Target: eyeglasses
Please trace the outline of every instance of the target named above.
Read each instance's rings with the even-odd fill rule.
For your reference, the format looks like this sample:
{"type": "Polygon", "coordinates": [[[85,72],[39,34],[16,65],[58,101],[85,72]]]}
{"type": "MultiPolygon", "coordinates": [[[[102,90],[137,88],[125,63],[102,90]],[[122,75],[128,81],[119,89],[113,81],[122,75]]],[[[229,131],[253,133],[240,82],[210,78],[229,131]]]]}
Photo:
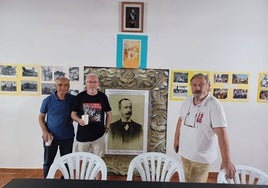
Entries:
{"type": "Polygon", "coordinates": [[[184,121],[184,125],[190,127],[194,128],[198,127],[198,124],[196,123],[200,123],[202,122],[203,114],[204,113],[200,113],[200,109],[201,105],[197,107],[199,108],[198,109],[191,112],[190,111],[192,104],[189,107],[189,108],[184,121]]]}
{"type": "Polygon", "coordinates": [[[92,84],[96,84],[100,82],[96,81],[86,81],[86,83],[92,84]]]}
{"type": "Polygon", "coordinates": [[[192,128],[196,127],[196,115],[198,114],[191,114],[189,111],[186,115],[184,122],[184,125],[190,127],[194,127],[192,128]]]}

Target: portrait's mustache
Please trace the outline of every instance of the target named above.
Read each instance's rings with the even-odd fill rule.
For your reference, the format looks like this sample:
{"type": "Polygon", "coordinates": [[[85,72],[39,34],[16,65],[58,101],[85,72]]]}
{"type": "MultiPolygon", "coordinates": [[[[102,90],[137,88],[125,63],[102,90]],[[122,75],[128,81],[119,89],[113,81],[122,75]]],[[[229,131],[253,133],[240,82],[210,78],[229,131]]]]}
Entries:
{"type": "Polygon", "coordinates": [[[128,113],[125,114],[127,115],[132,115],[132,112],[128,112],[128,113]]]}

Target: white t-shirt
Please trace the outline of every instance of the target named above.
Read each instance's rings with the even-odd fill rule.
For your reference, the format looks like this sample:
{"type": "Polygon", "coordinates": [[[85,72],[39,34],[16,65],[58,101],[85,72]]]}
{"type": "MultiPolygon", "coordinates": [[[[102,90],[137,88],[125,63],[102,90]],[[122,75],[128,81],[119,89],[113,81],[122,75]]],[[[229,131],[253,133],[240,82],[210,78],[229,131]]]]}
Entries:
{"type": "Polygon", "coordinates": [[[227,127],[226,117],[222,106],[217,99],[209,94],[200,104],[195,106],[193,103],[193,96],[186,98],[182,105],[179,115],[182,119],[182,123],[180,132],[179,151],[180,155],[188,159],[193,161],[208,164],[210,164],[217,159],[217,153],[218,143],[217,136],[213,130],[213,128],[220,127],[227,127]]]}

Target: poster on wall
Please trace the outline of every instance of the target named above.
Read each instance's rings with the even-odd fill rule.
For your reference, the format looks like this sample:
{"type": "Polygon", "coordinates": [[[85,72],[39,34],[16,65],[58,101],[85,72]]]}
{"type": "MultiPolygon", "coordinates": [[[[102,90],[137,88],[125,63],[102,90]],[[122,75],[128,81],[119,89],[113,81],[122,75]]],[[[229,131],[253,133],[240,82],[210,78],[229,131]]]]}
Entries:
{"type": "Polygon", "coordinates": [[[222,101],[243,102],[248,101],[249,96],[249,73],[243,73],[223,72],[213,72],[211,77],[211,92],[213,96],[214,96],[221,101],[222,101]]]}
{"type": "Polygon", "coordinates": [[[147,67],[147,50],[148,36],[142,35],[124,35],[120,34],[118,35],[117,36],[117,48],[116,63],[116,67],[119,68],[139,68],[143,69],[147,67]]]}
{"type": "Polygon", "coordinates": [[[149,90],[135,90],[113,89],[106,89],[105,92],[109,99],[112,110],[112,120],[108,134],[107,139],[106,150],[106,154],[123,155],[137,155],[146,152],[147,150],[148,111],[149,107],[149,90]]]}
{"type": "Polygon", "coordinates": [[[0,67],[0,71],[1,85],[0,94],[11,95],[40,95],[40,86],[39,82],[40,78],[40,66],[38,65],[17,65],[1,64],[0,67]]]}
{"type": "Polygon", "coordinates": [[[11,94],[15,95],[18,94],[17,87],[18,69],[18,65],[1,64],[0,67],[0,77],[1,83],[0,94],[4,94],[8,95],[11,94]]]}
{"type": "Polygon", "coordinates": [[[83,90],[83,78],[83,72],[81,68],[76,66],[41,66],[41,94],[44,95],[49,95],[55,92],[55,80],[59,77],[65,77],[69,78],[70,82],[69,94],[70,93],[76,95],[81,91],[83,90]]]}
{"type": "Polygon", "coordinates": [[[258,87],[257,98],[257,102],[264,103],[268,103],[268,72],[261,72],[260,74],[259,72],[258,81],[258,87]]]}
{"type": "Polygon", "coordinates": [[[21,67],[21,79],[19,85],[21,93],[21,94],[26,95],[40,95],[40,81],[39,83],[40,77],[40,66],[38,65],[24,65],[22,66],[21,67]]]}
{"type": "Polygon", "coordinates": [[[170,100],[183,100],[188,96],[192,94],[191,88],[190,85],[190,80],[194,74],[201,73],[207,75],[208,77],[210,76],[210,72],[209,71],[205,71],[183,70],[172,70],[171,73],[171,79],[170,96],[170,100]]]}

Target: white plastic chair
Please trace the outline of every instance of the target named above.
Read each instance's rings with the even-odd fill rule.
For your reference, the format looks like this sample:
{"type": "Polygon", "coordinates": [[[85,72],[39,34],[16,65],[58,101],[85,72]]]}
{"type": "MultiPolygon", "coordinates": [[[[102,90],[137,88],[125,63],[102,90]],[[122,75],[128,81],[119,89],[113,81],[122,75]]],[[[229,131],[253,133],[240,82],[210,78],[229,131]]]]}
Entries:
{"type": "Polygon", "coordinates": [[[107,167],[105,163],[102,158],[96,155],[86,152],[72,152],[74,153],[67,154],[54,160],[53,164],[51,165],[50,169],[46,178],[49,179],[54,179],[57,171],[59,170],[65,179],[77,179],[94,180],[99,173],[101,173],[101,180],[107,180],[107,167]]]}
{"type": "Polygon", "coordinates": [[[219,172],[217,178],[217,183],[236,184],[253,184],[268,185],[268,175],[264,172],[260,170],[250,166],[240,165],[236,165],[236,173],[234,178],[232,179],[227,179],[226,177],[226,173],[224,169],[219,172]]]}
{"type": "Polygon", "coordinates": [[[185,182],[185,178],[183,169],[179,162],[166,154],[162,153],[154,152],[148,152],[139,155],[133,158],[130,163],[128,169],[127,177],[127,181],[132,181],[133,179],[134,171],[137,170],[140,176],[142,181],[168,182],[170,181],[173,176],[173,175],[177,173],[179,179],[177,180],[180,182],[185,182]]]}

